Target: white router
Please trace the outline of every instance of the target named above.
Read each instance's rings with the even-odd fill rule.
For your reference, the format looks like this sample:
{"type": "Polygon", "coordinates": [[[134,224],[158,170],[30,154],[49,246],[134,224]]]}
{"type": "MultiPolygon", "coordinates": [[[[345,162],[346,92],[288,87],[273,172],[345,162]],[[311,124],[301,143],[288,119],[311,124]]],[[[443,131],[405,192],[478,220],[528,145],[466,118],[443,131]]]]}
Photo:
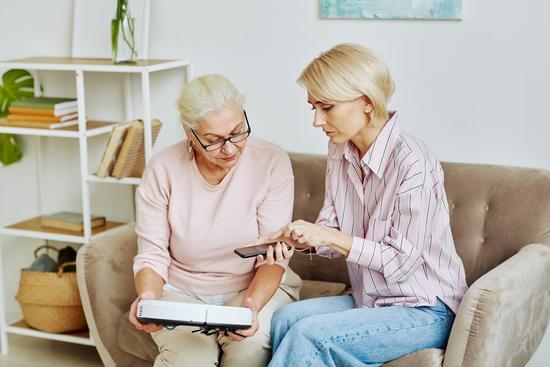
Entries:
{"type": "Polygon", "coordinates": [[[154,323],[169,327],[173,327],[181,325],[194,326],[200,327],[206,333],[213,329],[232,330],[247,329],[251,327],[252,323],[252,311],[248,308],[242,307],[222,306],[203,304],[196,304],[172,301],[154,300],[140,300],[137,306],[137,319],[143,323],[154,323]]]}

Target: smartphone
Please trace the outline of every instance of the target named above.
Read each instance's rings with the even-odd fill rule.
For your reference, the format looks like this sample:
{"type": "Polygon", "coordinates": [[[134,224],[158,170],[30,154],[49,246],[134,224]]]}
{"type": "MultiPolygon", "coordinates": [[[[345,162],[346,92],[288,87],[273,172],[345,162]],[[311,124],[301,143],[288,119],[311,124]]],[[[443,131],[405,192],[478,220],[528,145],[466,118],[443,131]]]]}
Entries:
{"type": "MultiPolygon", "coordinates": [[[[278,242],[273,242],[269,243],[253,246],[238,248],[233,251],[238,255],[243,258],[247,258],[256,257],[257,255],[261,255],[265,256],[267,253],[268,247],[271,246],[275,247],[277,243],[278,242]]],[[[289,249],[290,251],[291,247],[291,246],[287,244],[288,251],[289,249]]]]}

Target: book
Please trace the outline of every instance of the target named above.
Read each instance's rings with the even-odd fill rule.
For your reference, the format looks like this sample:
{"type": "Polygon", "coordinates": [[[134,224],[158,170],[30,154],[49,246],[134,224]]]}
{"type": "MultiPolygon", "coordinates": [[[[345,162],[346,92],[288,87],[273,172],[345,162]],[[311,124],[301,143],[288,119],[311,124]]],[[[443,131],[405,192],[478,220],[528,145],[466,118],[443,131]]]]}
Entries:
{"type": "MultiPolygon", "coordinates": [[[[111,175],[116,178],[133,177],[140,178],[142,177],[145,165],[144,148],[144,127],[143,122],[140,120],[132,124],[129,128],[117,158],[111,175]]],[[[154,145],[162,124],[159,120],[155,119],[151,120],[152,134],[152,144],[154,145]]]]}
{"type": "MultiPolygon", "coordinates": [[[[83,218],[81,213],[69,212],[63,211],[40,217],[40,224],[45,227],[60,229],[78,232],[83,232],[84,227],[83,222],[83,218]]],[[[91,228],[99,227],[105,225],[106,221],[105,217],[92,215],[91,218],[91,228]]]]}
{"type": "Polygon", "coordinates": [[[6,118],[9,121],[22,121],[45,122],[63,122],[78,119],[78,113],[69,114],[60,116],[31,115],[15,114],[8,114],[6,118]]]}
{"type": "Polygon", "coordinates": [[[74,120],[62,122],[48,122],[26,121],[8,121],[5,119],[0,119],[0,125],[5,126],[27,128],[52,129],[62,128],[63,127],[77,125],[79,120],[74,120]]]}
{"type": "Polygon", "coordinates": [[[55,109],[77,108],[77,101],[75,98],[55,97],[30,97],[19,100],[13,101],[10,106],[17,107],[25,107],[51,109],[57,110],[55,109]]]}
{"type": "Polygon", "coordinates": [[[206,332],[213,329],[233,330],[246,329],[252,325],[252,313],[250,309],[245,307],[225,306],[202,304],[195,304],[178,301],[154,300],[140,300],[137,306],[137,316],[138,320],[144,323],[155,323],[167,326],[174,326],[183,325],[196,326],[202,329],[206,332]]]}
{"type": "Polygon", "coordinates": [[[109,137],[107,144],[100,162],[99,167],[96,173],[96,176],[101,177],[105,177],[111,173],[113,169],[115,164],[116,158],[119,152],[129,127],[136,121],[125,122],[127,123],[118,124],[114,126],[109,137]]]}
{"type": "Polygon", "coordinates": [[[40,108],[24,107],[10,106],[7,111],[11,114],[35,115],[46,116],[61,116],[69,114],[77,113],[77,107],[61,108],[56,109],[52,108],[40,108]]]}

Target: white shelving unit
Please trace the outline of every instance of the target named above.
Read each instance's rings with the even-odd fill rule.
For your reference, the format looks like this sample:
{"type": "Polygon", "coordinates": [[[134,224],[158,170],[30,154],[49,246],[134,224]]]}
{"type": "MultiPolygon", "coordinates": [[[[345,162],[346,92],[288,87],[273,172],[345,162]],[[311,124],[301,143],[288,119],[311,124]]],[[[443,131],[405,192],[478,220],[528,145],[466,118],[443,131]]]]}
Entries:
{"type": "MultiPolygon", "coordinates": [[[[114,65],[110,59],[97,59],[42,57],[34,57],[22,59],[0,62],[0,69],[8,69],[15,68],[33,70],[37,74],[41,71],[60,71],[73,72],[75,76],[79,121],[77,126],[54,129],[20,128],[0,125],[0,133],[36,136],[37,152],[36,162],[39,181],[42,174],[42,167],[40,150],[42,137],[68,138],[78,140],[79,148],[81,193],[84,230],[82,234],[42,227],[40,223],[40,213],[35,217],[0,228],[0,241],[3,236],[13,236],[85,244],[97,238],[123,229],[132,224],[109,221],[103,227],[91,229],[89,187],[90,183],[102,183],[132,185],[139,184],[140,179],[134,178],[115,179],[111,178],[100,178],[89,173],[87,138],[103,134],[109,134],[115,123],[103,121],[86,121],[85,85],[84,74],[87,72],[124,74],[125,115],[127,120],[132,118],[132,100],[131,75],[138,75],[141,81],[142,115],[145,129],[144,138],[146,162],[150,159],[152,154],[150,77],[152,73],[172,69],[184,69],[186,82],[192,78],[192,60],[143,60],[131,65],[114,65]]],[[[95,345],[88,332],[58,334],[44,332],[32,329],[22,320],[17,321],[7,320],[4,298],[4,283],[1,240],[0,243],[0,345],[2,354],[8,353],[7,333],[19,334],[87,345],[95,345]]],[[[41,188],[37,187],[39,198],[41,188]]]]}

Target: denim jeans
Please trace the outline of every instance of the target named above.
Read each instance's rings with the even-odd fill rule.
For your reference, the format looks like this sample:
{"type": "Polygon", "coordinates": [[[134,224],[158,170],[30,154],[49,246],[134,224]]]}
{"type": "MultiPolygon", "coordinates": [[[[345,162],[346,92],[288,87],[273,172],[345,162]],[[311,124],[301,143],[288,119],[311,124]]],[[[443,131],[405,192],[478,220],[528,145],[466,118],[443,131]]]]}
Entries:
{"type": "Polygon", "coordinates": [[[356,308],[351,295],[304,300],[286,305],[275,313],[272,320],[271,331],[273,354],[269,367],[331,366],[379,366],[386,362],[425,348],[445,348],[455,315],[445,304],[438,299],[436,305],[416,307],[392,306],[376,308],[356,308]]]}

